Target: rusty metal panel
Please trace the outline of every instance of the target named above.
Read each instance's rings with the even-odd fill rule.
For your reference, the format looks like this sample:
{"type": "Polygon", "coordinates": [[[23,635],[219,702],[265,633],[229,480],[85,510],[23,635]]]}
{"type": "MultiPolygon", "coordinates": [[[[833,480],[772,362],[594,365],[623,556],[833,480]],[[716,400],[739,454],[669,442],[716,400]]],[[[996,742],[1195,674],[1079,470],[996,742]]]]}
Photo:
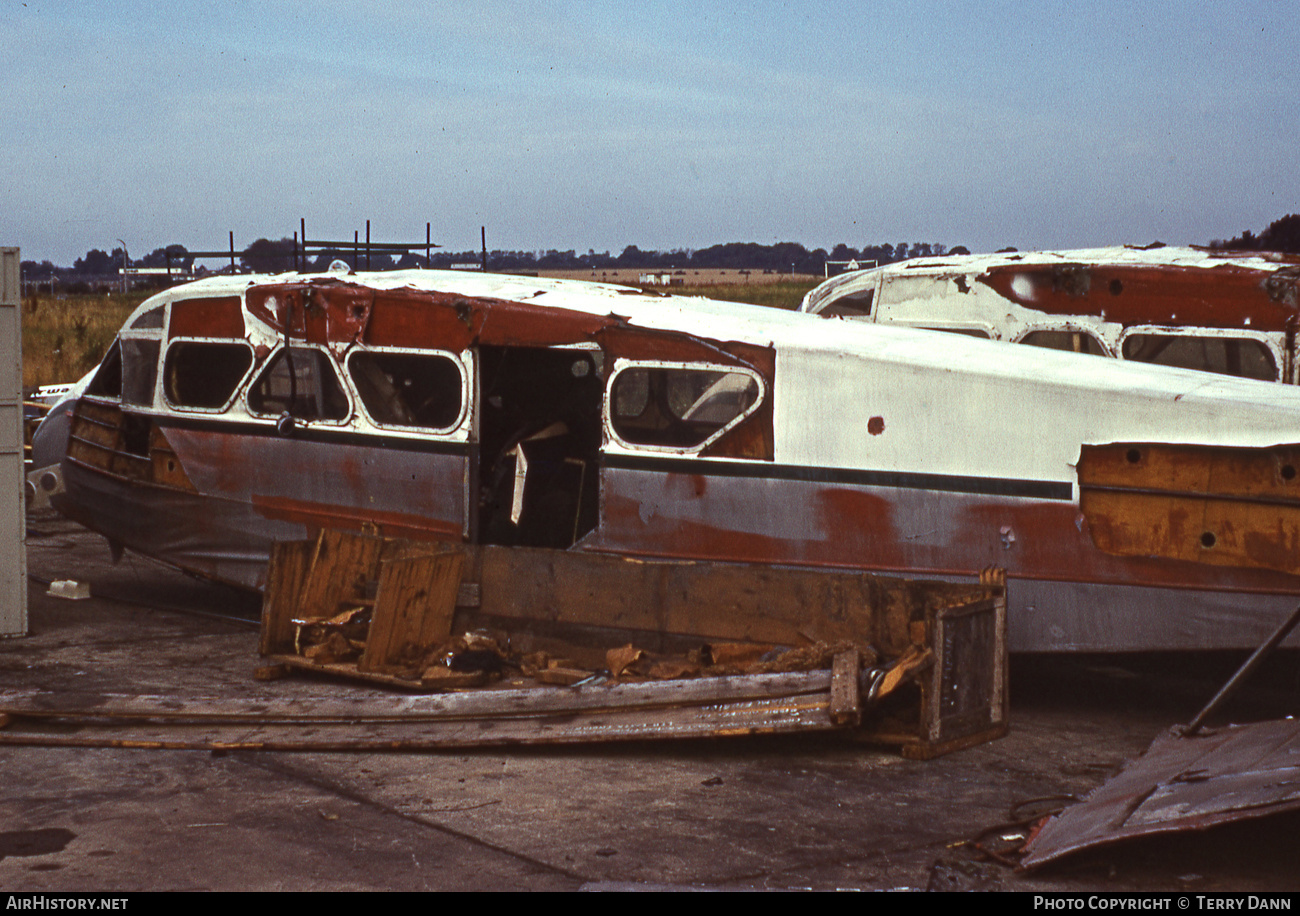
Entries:
{"type": "Polygon", "coordinates": [[[0,535],[0,636],[21,636],[27,633],[27,608],[25,538],[23,406],[22,401],[20,255],[18,247],[0,248],[0,492],[3,496],[0,520],[4,530],[0,535]]]}
{"type": "Polygon", "coordinates": [[[1022,866],[1033,869],[1071,853],[1136,837],[1208,828],[1225,823],[1300,809],[1300,721],[1289,719],[1226,727],[1192,737],[1162,736],[1138,759],[1079,803],[1048,822],[1028,844],[1022,866]]]}
{"type": "Polygon", "coordinates": [[[197,338],[216,337],[237,339],[245,336],[246,328],[239,297],[232,296],[223,297],[180,299],[172,302],[168,330],[169,339],[180,337],[197,338]]]}
{"type": "Polygon", "coordinates": [[[1259,266],[1203,259],[1198,267],[1169,263],[1127,265],[1110,263],[1007,264],[991,268],[979,278],[1011,302],[1050,314],[1102,314],[1124,324],[1187,324],[1214,327],[1230,322],[1238,326],[1260,326],[1273,330],[1281,329],[1296,306],[1296,270],[1254,259],[1259,266]]]}
{"type": "Polygon", "coordinates": [[[1258,449],[1136,443],[1120,443],[1103,446],[1083,446],[1079,462],[1080,506],[1094,544],[1103,551],[1118,555],[1166,558],[1216,566],[1253,567],[1300,573],[1300,446],[1289,445],[1258,449]]]}

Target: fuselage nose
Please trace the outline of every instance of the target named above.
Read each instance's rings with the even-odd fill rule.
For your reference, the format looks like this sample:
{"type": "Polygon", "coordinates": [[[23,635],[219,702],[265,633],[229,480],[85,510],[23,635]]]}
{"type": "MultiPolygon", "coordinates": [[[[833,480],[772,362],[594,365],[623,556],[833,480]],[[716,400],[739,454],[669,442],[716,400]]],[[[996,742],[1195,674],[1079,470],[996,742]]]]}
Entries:
{"type": "Polygon", "coordinates": [[[61,463],[66,454],[68,445],[71,414],[76,398],[68,398],[55,405],[37,427],[32,437],[32,459],[34,468],[43,468],[61,463]]]}

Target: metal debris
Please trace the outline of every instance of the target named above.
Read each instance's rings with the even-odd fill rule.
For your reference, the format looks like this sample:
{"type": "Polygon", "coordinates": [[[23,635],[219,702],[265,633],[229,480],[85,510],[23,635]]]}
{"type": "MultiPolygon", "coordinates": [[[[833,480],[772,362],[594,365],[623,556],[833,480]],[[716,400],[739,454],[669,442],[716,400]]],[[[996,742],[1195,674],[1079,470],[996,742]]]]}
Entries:
{"type": "Polygon", "coordinates": [[[1204,829],[1221,824],[1300,808],[1300,720],[1287,719],[1207,730],[1204,723],[1300,622],[1300,606],[1251,655],[1188,726],[1174,726],[1169,735],[1158,738],[1142,756],[1083,800],[1048,821],[1025,846],[1024,868],[1035,868],[1071,853],[1133,837],[1204,829]]]}
{"type": "Polygon", "coordinates": [[[1290,719],[1245,725],[1233,725],[1194,737],[1162,736],[1139,758],[1081,802],[1048,822],[1029,843],[1021,865],[1030,870],[1075,852],[1136,837],[1209,828],[1220,824],[1300,809],[1300,721],[1290,719]]]}

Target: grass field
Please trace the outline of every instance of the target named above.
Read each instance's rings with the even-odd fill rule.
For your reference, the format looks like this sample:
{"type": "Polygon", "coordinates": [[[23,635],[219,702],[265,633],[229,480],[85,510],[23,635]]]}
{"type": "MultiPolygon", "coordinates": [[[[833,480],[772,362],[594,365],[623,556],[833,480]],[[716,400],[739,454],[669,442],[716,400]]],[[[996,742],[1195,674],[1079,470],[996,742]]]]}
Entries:
{"type": "MultiPolygon", "coordinates": [[[[804,295],[820,282],[820,277],[810,282],[797,278],[792,280],[787,276],[783,281],[750,285],[740,284],[711,284],[689,285],[670,288],[674,295],[697,296],[728,301],[748,303],[790,310],[797,309],[804,295]]],[[[645,287],[667,292],[663,287],[645,287]]]]}
{"type": "Polygon", "coordinates": [[[26,296],[22,301],[23,385],[25,389],[40,385],[75,381],[96,365],[104,354],[127,316],[149,293],[142,292],[124,295],[71,295],[55,298],[48,295],[26,296]]]}
{"type": "Polygon", "coordinates": [[[678,295],[703,297],[756,304],[793,310],[797,308],[805,293],[823,281],[823,276],[798,274],[798,275],[715,269],[673,272],[674,278],[685,281],[681,286],[643,286],[638,281],[641,275],[653,271],[633,270],[564,271],[544,272],[544,276],[569,279],[588,280],[626,285],[678,295]]]}

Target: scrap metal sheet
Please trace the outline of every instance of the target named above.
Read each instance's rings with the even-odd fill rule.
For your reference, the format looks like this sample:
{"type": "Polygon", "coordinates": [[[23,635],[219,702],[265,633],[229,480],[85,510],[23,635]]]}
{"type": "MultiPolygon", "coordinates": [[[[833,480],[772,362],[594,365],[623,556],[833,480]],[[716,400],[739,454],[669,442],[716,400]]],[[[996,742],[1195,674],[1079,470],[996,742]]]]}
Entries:
{"type": "Polygon", "coordinates": [[[1190,737],[1162,736],[1141,756],[1079,803],[1051,820],[1029,843],[1021,863],[1024,868],[1037,867],[1071,853],[1133,837],[1207,828],[1226,823],[1300,808],[1300,721],[1289,719],[1231,726],[1190,737]]]}

